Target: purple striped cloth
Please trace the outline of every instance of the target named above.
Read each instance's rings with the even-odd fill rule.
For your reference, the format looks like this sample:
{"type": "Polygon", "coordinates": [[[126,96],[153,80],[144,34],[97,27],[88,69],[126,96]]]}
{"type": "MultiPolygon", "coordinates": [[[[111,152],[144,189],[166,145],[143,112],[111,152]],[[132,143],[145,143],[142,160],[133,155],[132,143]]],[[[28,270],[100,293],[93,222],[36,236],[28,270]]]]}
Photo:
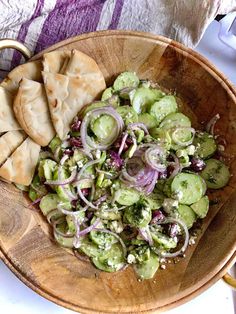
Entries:
{"type": "MultiPolygon", "coordinates": [[[[209,22],[218,14],[225,10],[224,6],[227,2],[227,10],[236,8],[235,0],[230,0],[226,1],[220,0],[207,1],[191,0],[181,0],[177,1],[173,0],[33,0],[29,1],[21,0],[16,0],[4,1],[0,0],[0,38],[14,38],[25,44],[32,52],[36,53],[59,41],[81,34],[97,30],[112,29],[125,29],[151,32],[169,37],[181,42],[191,47],[197,44],[209,22]]],[[[18,52],[11,50],[5,50],[0,53],[0,70],[7,71],[19,64],[23,60],[21,56],[18,52]]]]}

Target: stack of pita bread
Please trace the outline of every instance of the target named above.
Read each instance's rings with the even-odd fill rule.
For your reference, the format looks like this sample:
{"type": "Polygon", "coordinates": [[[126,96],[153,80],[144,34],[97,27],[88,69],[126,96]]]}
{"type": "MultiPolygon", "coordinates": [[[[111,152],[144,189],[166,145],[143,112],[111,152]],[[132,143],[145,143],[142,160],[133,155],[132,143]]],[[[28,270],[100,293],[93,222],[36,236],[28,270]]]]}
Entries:
{"type": "Polygon", "coordinates": [[[0,171],[0,177],[7,182],[13,182],[17,184],[28,185],[31,183],[38,160],[41,146],[47,146],[54,136],[57,134],[61,140],[65,139],[69,131],[72,120],[84,106],[96,99],[106,87],[103,75],[95,61],[93,59],[81,52],[76,50],[70,50],[49,52],[43,56],[43,61],[33,61],[19,66],[9,73],[8,77],[0,84],[0,171]]]}

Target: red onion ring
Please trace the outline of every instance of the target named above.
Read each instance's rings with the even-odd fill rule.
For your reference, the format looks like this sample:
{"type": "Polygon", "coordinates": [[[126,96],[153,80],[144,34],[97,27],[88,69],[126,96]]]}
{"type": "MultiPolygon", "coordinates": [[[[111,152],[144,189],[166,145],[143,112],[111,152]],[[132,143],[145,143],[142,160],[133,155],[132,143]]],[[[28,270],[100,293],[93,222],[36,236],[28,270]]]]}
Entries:
{"type": "Polygon", "coordinates": [[[125,145],[126,139],[127,141],[128,133],[126,132],[123,137],[122,139],[118,153],[118,155],[121,155],[122,151],[123,152],[125,145]]]}
{"type": "Polygon", "coordinates": [[[91,202],[86,199],[81,190],[78,186],[77,189],[77,190],[80,197],[86,205],[87,205],[92,208],[97,210],[99,208],[96,206],[91,202]]]}
{"type": "Polygon", "coordinates": [[[62,217],[57,220],[53,222],[52,223],[52,224],[54,231],[56,234],[61,236],[65,238],[73,238],[74,236],[74,234],[70,233],[64,233],[57,229],[57,225],[65,221],[65,219],[66,218],[62,217]]]}
{"type": "Polygon", "coordinates": [[[127,128],[129,130],[136,130],[141,129],[147,134],[149,134],[148,130],[145,124],[140,122],[136,122],[138,123],[130,123],[127,128]]]}
{"type": "Polygon", "coordinates": [[[174,158],[174,162],[170,162],[169,164],[174,166],[174,169],[171,174],[169,178],[173,178],[175,176],[180,172],[181,172],[182,168],[180,164],[179,160],[175,154],[174,153],[170,153],[170,155],[174,158]]]}
{"type": "Polygon", "coordinates": [[[176,257],[185,252],[188,246],[189,240],[189,232],[187,227],[185,223],[181,220],[177,218],[169,217],[163,220],[157,222],[159,223],[156,224],[164,224],[175,223],[179,225],[181,227],[185,234],[185,238],[183,246],[177,251],[173,253],[169,253],[163,252],[161,254],[163,257],[172,258],[176,257]]]}
{"type": "MultiPolygon", "coordinates": [[[[74,169],[71,174],[67,179],[61,180],[48,180],[44,182],[44,184],[49,185],[53,185],[62,186],[72,183],[75,179],[77,175],[77,171],[78,170],[74,169]]],[[[67,156],[66,154],[65,156],[67,156]]]]}
{"type": "Polygon", "coordinates": [[[148,226],[144,228],[139,228],[139,233],[142,238],[151,246],[153,246],[153,240],[149,229],[148,226]]]}
{"type": "Polygon", "coordinates": [[[165,157],[165,155],[164,151],[160,146],[156,145],[147,149],[144,154],[144,159],[147,164],[152,168],[157,171],[162,172],[165,170],[166,170],[166,165],[162,164],[160,161],[160,160],[155,161],[156,157],[158,159],[160,159],[160,157],[165,157]]]}
{"type": "Polygon", "coordinates": [[[76,237],[79,237],[84,236],[93,230],[97,230],[96,228],[100,222],[101,222],[99,218],[97,218],[93,224],[86,228],[81,231],[77,232],[76,237]]]}
{"type": "Polygon", "coordinates": [[[122,118],[121,117],[116,111],[115,109],[109,106],[99,108],[89,111],[85,116],[82,122],[80,131],[81,135],[81,140],[84,148],[87,149],[97,149],[104,150],[111,146],[116,140],[120,134],[124,127],[124,123],[122,118]],[[110,115],[116,122],[116,128],[115,137],[113,134],[100,144],[95,143],[88,135],[87,133],[87,129],[89,125],[91,118],[95,118],[103,114],[108,115],[110,115]]]}
{"type": "Polygon", "coordinates": [[[212,117],[209,121],[206,126],[206,131],[212,135],[214,136],[214,130],[216,122],[220,119],[220,115],[218,114],[216,114],[216,115],[212,117]]]}

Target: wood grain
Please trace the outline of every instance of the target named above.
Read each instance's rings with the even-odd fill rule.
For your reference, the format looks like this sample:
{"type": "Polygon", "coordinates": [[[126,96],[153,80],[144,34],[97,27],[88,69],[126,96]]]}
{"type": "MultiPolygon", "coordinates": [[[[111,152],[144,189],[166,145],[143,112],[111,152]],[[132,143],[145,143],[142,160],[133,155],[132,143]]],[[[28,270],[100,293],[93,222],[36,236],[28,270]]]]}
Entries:
{"type": "MultiPolygon", "coordinates": [[[[41,214],[28,208],[29,200],[12,186],[5,183],[0,183],[1,200],[0,205],[0,253],[6,263],[22,281],[43,296],[59,304],[82,313],[148,313],[153,312],[158,313],[182,303],[203,291],[221,277],[227,269],[236,259],[236,159],[232,156],[226,159],[233,175],[228,186],[222,190],[210,193],[209,198],[219,200],[218,204],[211,207],[208,216],[203,222],[196,244],[187,250],[186,257],[177,264],[168,264],[167,269],[158,271],[155,279],[139,282],[131,268],[115,274],[102,273],[91,265],[77,260],[70,252],[59,247],[52,241],[50,229],[41,214]]],[[[147,78],[157,82],[162,86],[175,92],[197,125],[208,120],[216,113],[220,113],[221,118],[217,125],[216,132],[224,136],[228,144],[226,151],[227,156],[236,154],[236,92],[224,76],[215,69],[208,61],[191,50],[169,39],[148,34],[124,31],[107,31],[87,34],[64,41],[46,50],[46,52],[59,49],[78,49],[88,54],[96,60],[104,75],[108,85],[112,83],[115,77],[121,72],[127,70],[136,71],[141,78],[147,78]]],[[[45,51],[32,58],[36,60],[41,58],[45,51]]]]}

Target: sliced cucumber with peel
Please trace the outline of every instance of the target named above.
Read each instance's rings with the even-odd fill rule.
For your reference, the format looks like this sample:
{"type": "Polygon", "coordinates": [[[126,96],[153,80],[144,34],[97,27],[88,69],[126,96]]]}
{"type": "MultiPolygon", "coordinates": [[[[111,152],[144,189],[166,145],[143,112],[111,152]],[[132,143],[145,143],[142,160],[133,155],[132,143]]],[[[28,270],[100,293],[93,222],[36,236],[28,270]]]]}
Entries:
{"type": "Polygon", "coordinates": [[[138,116],[134,109],[131,107],[127,105],[123,106],[121,106],[116,109],[117,111],[120,115],[124,121],[126,125],[131,124],[129,123],[134,123],[138,122],[138,116]]]}
{"type": "Polygon", "coordinates": [[[209,200],[208,196],[205,196],[203,197],[197,202],[191,205],[191,207],[195,213],[196,213],[198,217],[203,218],[205,218],[208,212],[209,208],[209,200]]]}
{"type": "Polygon", "coordinates": [[[139,84],[139,79],[137,75],[133,72],[123,72],[118,76],[114,82],[113,87],[115,91],[119,91],[125,88],[137,88],[139,84]]]}
{"type": "Polygon", "coordinates": [[[186,225],[189,230],[193,225],[194,222],[196,221],[197,217],[195,213],[192,208],[186,205],[180,204],[178,208],[178,213],[180,217],[180,219],[182,219],[186,225]]]}
{"type": "Polygon", "coordinates": [[[147,113],[143,113],[138,116],[138,122],[144,123],[148,129],[155,128],[158,124],[155,118],[151,114],[147,113]]]}
{"type": "Polygon", "coordinates": [[[206,161],[206,165],[205,169],[200,172],[201,177],[202,176],[206,183],[208,188],[214,189],[218,189],[222,188],[227,185],[228,182],[230,178],[230,174],[229,169],[225,164],[218,160],[213,158],[206,161]]]}
{"type": "Polygon", "coordinates": [[[145,88],[146,87],[142,87],[137,89],[132,98],[131,104],[135,111],[139,114],[147,111],[152,104],[164,96],[164,94],[161,90],[145,88]]]}
{"type": "Polygon", "coordinates": [[[160,264],[159,262],[159,258],[155,253],[151,252],[150,254],[150,258],[146,261],[140,264],[135,265],[134,269],[140,279],[152,279],[158,269],[160,264]]]}
{"type": "Polygon", "coordinates": [[[174,96],[170,95],[166,95],[168,96],[165,96],[156,102],[150,107],[149,112],[156,120],[158,125],[160,124],[160,123],[168,114],[173,113],[177,111],[177,104],[174,96]]]}
{"type": "Polygon", "coordinates": [[[196,150],[194,155],[201,158],[205,159],[211,157],[215,152],[217,148],[217,146],[213,136],[206,132],[199,132],[201,133],[196,133],[193,143],[194,146],[195,144],[196,150]]]}
{"type": "Polygon", "coordinates": [[[194,174],[190,173],[178,173],[174,178],[171,184],[171,190],[172,194],[178,198],[179,202],[179,203],[183,204],[190,205],[196,202],[201,199],[205,192],[205,187],[204,183],[199,175],[194,174]]]}

